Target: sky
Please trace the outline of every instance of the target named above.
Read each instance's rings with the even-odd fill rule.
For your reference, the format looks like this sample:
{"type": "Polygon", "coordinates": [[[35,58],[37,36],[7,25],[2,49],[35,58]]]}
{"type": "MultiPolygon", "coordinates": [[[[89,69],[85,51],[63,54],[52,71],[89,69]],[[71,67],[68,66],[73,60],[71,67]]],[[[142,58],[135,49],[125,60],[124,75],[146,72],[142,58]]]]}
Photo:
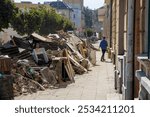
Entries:
{"type": "MultiPolygon", "coordinates": [[[[99,8],[104,5],[104,0],[84,0],[84,6],[88,7],[89,8],[94,10],[95,9],[99,8]]],[[[39,3],[37,2],[43,3],[45,1],[58,1],[56,0],[14,0],[15,2],[26,1],[31,1],[33,3],[39,3]]]]}

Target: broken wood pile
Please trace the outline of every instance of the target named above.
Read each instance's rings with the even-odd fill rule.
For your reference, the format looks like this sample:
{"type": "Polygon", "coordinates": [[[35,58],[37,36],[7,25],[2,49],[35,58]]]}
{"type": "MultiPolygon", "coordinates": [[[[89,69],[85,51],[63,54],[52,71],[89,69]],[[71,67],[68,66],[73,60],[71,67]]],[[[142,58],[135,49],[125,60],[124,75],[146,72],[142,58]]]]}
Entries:
{"type": "Polygon", "coordinates": [[[8,47],[8,51],[2,51],[2,55],[6,55],[7,53],[9,57],[11,57],[13,61],[13,63],[11,73],[13,77],[13,87],[14,95],[17,96],[22,95],[22,94],[26,95],[30,93],[34,93],[38,91],[39,90],[44,90],[48,88],[59,88],[59,85],[64,82],[69,81],[73,83],[75,82],[75,74],[80,74],[80,75],[87,72],[92,64],[95,65],[96,63],[96,55],[95,51],[98,50],[95,48],[85,40],[81,39],[73,34],[69,34],[59,30],[58,34],[50,34],[46,37],[41,36],[35,33],[28,37],[24,38],[24,40],[19,43],[19,39],[15,37],[13,39],[13,43],[9,49],[8,47]],[[13,50],[11,49],[15,48],[14,57],[12,53],[10,56],[9,56],[10,54],[9,50],[13,50]],[[24,48],[20,48],[22,43],[24,48]],[[18,49],[20,51],[15,51],[18,49]]]}

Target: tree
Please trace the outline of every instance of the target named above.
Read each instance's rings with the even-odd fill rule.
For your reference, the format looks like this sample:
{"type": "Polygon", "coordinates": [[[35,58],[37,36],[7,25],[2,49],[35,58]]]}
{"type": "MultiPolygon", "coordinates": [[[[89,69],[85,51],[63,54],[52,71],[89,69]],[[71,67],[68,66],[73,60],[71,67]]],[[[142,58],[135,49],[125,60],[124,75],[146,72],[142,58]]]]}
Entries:
{"type": "Polygon", "coordinates": [[[47,35],[51,33],[56,33],[56,31],[61,30],[63,29],[64,31],[68,30],[73,29],[73,26],[70,20],[66,19],[62,16],[56,13],[56,11],[52,8],[47,8],[43,6],[36,8],[32,8],[28,10],[27,9],[23,11],[19,11],[16,16],[15,16],[13,21],[11,23],[12,27],[20,34],[22,35],[26,34],[29,35],[33,33],[34,32],[36,32],[42,35],[47,35]]]}
{"type": "Polygon", "coordinates": [[[63,29],[64,31],[73,30],[74,29],[73,25],[70,20],[66,19],[64,19],[63,29]]]}
{"type": "Polygon", "coordinates": [[[10,21],[12,20],[15,15],[17,11],[17,9],[14,5],[10,0],[0,0],[0,30],[1,32],[3,28],[8,28],[9,26],[10,21]]]}
{"type": "Polygon", "coordinates": [[[93,34],[93,30],[89,28],[85,30],[84,35],[88,37],[91,37],[93,34]]]}
{"type": "Polygon", "coordinates": [[[29,35],[33,33],[34,32],[38,32],[41,25],[43,19],[42,18],[42,12],[39,12],[41,11],[34,8],[31,8],[29,12],[27,9],[22,12],[23,11],[19,11],[14,18],[11,23],[11,24],[15,31],[16,30],[19,34],[23,35],[25,34],[29,35]]]}
{"type": "Polygon", "coordinates": [[[84,7],[85,21],[85,26],[88,28],[92,28],[92,24],[93,26],[92,21],[92,10],[87,7],[84,7]]]}
{"type": "Polygon", "coordinates": [[[49,9],[51,10],[47,9],[41,9],[41,10],[43,13],[43,20],[40,27],[39,33],[44,35],[48,35],[50,33],[55,33],[55,32],[57,28],[59,19],[57,19],[62,17],[57,17],[57,15],[58,15],[54,9],[49,9]]]}
{"type": "Polygon", "coordinates": [[[53,9],[49,10],[47,9],[43,9],[44,16],[43,19],[44,19],[41,25],[39,33],[43,35],[48,35],[50,33],[55,33],[59,30],[62,30],[63,28],[64,31],[71,30],[73,29],[73,25],[72,25],[71,21],[56,13],[57,12],[53,9]]]}

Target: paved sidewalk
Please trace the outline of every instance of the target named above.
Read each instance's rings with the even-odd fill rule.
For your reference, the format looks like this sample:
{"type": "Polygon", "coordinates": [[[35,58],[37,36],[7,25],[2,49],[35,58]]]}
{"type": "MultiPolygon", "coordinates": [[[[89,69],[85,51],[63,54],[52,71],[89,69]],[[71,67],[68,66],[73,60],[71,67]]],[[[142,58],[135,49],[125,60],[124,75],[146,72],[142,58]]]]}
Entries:
{"type": "MultiPolygon", "coordinates": [[[[20,99],[23,100],[108,100],[113,100],[117,99],[117,100],[121,99],[121,95],[117,94],[115,90],[114,89],[114,79],[113,66],[110,60],[106,59],[106,62],[100,62],[100,58],[101,52],[97,52],[97,64],[96,66],[91,68],[92,71],[89,71],[88,73],[81,75],[76,75],[75,78],[75,83],[71,84],[69,84],[66,88],[54,89],[49,89],[45,91],[39,91],[36,93],[30,95],[24,96],[20,96],[15,98],[15,99],[20,100],[20,99]]],[[[94,45],[98,47],[98,43],[94,45]]],[[[107,58],[107,55],[104,57],[107,58]]]]}

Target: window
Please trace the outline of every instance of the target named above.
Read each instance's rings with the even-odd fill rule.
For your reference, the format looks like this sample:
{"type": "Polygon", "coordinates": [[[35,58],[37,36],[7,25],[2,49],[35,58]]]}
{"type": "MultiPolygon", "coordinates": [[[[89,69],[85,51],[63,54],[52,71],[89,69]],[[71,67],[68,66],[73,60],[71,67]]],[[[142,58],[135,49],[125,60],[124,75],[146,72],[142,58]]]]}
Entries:
{"type": "Polygon", "coordinates": [[[73,16],[74,20],[75,18],[75,13],[73,16]]]}

